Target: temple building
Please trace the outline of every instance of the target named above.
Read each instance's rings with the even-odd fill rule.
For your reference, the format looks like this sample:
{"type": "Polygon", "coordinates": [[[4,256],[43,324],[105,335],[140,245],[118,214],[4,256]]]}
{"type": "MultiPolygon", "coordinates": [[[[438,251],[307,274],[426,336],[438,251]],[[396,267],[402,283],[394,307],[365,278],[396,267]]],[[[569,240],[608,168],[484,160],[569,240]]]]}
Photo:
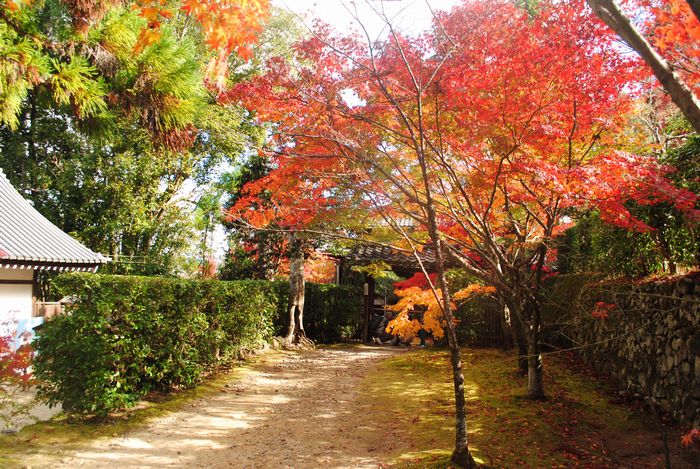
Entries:
{"type": "Polygon", "coordinates": [[[95,272],[99,266],[109,261],[109,258],[94,252],[58,228],[37,211],[11,184],[0,168],[0,327],[5,330],[13,329],[17,337],[41,323],[45,315],[55,312],[56,308],[48,307],[41,302],[38,286],[39,273],[43,270],[58,271],[88,271],[95,272]]]}

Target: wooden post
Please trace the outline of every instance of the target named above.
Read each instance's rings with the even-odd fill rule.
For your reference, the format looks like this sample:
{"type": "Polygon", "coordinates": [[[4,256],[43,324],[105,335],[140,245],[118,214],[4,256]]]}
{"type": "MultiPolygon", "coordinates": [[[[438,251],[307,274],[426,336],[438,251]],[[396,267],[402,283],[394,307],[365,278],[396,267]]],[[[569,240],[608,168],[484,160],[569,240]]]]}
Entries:
{"type": "Polygon", "coordinates": [[[363,328],[362,339],[365,343],[369,341],[369,330],[368,330],[370,314],[369,307],[369,277],[365,275],[365,280],[363,286],[363,328]]]}
{"type": "Polygon", "coordinates": [[[373,277],[366,275],[363,287],[363,339],[365,342],[369,342],[369,323],[374,307],[375,281],[373,277]]]}
{"type": "Polygon", "coordinates": [[[32,317],[36,317],[43,316],[42,312],[39,311],[39,304],[41,292],[39,286],[39,269],[33,269],[32,290],[32,317]]]}

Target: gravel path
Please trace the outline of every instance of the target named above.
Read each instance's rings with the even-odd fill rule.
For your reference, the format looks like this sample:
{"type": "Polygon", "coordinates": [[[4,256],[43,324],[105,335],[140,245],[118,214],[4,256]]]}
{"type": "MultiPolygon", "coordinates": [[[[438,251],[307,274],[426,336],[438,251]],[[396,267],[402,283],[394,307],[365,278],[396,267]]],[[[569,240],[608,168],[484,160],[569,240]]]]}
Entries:
{"type": "Polygon", "coordinates": [[[224,385],[219,394],[198,399],[179,411],[150,422],[147,426],[114,438],[98,440],[78,452],[58,456],[56,461],[41,461],[41,467],[150,468],[174,467],[241,468],[377,468],[400,442],[385,433],[380,419],[372,419],[363,410],[367,398],[360,395],[360,382],[377,362],[407,349],[362,347],[345,349],[324,349],[294,353],[288,352],[268,358],[242,379],[224,385]]]}

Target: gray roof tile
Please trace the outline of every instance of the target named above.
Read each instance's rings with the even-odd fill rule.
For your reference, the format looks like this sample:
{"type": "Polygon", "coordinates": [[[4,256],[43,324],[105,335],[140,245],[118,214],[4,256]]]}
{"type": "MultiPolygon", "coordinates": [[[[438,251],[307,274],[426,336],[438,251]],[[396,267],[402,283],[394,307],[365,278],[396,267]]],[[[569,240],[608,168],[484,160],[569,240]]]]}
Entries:
{"type": "Polygon", "coordinates": [[[0,168],[0,261],[4,264],[10,261],[62,264],[89,264],[94,266],[108,262],[110,259],[89,249],[54,225],[37,211],[29,202],[22,197],[10,183],[0,168]]]}
{"type": "MultiPolygon", "coordinates": [[[[368,264],[375,261],[383,261],[393,267],[420,270],[420,265],[413,254],[409,252],[396,249],[386,246],[367,244],[357,244],[346,256],[350,263],[359,265],[368,264]]],[[[434,268],[435,262],[435,257],[434,252],[428,248],[417,254],[423,264],[430,268],[434,268]]]]}

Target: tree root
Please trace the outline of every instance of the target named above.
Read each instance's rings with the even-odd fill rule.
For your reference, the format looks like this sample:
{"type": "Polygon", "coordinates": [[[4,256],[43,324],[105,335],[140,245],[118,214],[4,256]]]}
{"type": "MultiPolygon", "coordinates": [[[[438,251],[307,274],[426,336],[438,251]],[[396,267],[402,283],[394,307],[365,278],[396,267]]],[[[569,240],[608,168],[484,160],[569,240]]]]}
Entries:
{"type": "Polygon", "coordinates": [[[279,337],[274,340],[278,342],[281,348],[287,350],[312,350],[316,348],[315,343],[304,335],[298,334],[293,340],[289,341],[284,338],[279,337]]]}
{"type": "Polygon", "coordinates": [[[474,469],[480,467],[473,458],[470,452],[465,448],[459,451],[454,451],[451,457],[451,462],[455,464],[457,467],[467,469],[474,469]]]}

